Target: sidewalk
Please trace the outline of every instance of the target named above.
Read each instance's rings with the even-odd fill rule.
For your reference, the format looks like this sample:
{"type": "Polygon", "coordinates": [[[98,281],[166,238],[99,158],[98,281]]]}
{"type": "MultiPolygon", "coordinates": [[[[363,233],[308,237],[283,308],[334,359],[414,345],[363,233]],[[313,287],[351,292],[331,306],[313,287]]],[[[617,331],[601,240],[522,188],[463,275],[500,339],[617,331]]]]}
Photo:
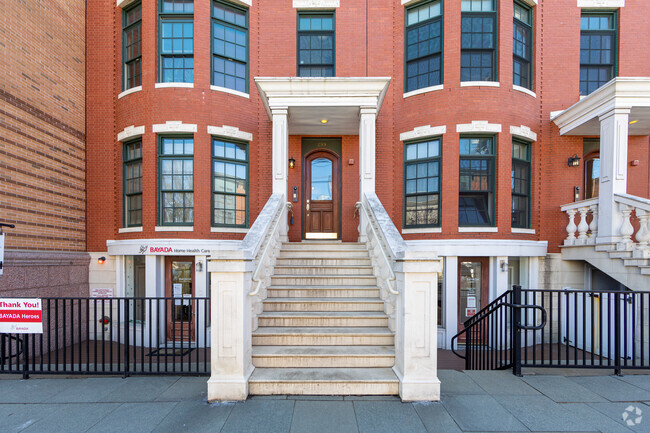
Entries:
{"type": "Polygon", "coordinates": [[[242,403],[206,404],[206,377],[87,377],[77,378],[37,377],[26,380],[0,376],[0,432],[188,432],[255,433],[291,432],[380,433],[414,432],[418,433],[500,431],[533,432],[565,431],[650,432],[650,375],[631,375],[620,377],[604,375],[563,376],[546,373],[517,378],[509,371],[469,371],[439,370],[439,377],[442,383],[442,401],[438,403],[401,403],[397,397],[319,397],[283,396],[253,397],[242,403]],[[629,407],[627,419],[632,424],[628,427],[623,417],[629,407]]]}

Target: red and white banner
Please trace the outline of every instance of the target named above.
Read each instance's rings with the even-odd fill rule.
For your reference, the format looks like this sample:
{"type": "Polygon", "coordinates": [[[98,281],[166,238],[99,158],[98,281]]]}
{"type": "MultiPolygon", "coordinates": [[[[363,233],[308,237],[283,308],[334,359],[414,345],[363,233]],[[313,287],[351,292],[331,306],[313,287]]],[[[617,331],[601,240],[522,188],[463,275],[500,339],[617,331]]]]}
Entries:
{"type": "Polygon", "coordinates": [[[0,333],[43,333],[42,320],[42,310],[41,299],[33,298],[34,299],[20,298],[0,298],[0,333]]]}

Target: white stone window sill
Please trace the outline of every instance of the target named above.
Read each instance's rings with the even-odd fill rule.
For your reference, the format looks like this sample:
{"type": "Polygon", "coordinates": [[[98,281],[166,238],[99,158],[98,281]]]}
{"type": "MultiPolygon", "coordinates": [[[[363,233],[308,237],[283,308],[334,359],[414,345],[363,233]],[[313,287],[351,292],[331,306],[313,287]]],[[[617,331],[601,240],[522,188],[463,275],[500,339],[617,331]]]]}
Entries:
{"type": "Polygon", "coordinates": [[[211,85],[210,88],[211,90],[220,92],[227,93],[238,96],[248,99],[250,99],[250,97],[248,93],[246,93],[222,87],[211,85]]]}
{"type": "Polygon", "coordinates": [[[495,227],[459,227],[458,230],[461,233],[478,233],[482,232],[489,233],[497,233],[499,228],[495,227]]]}
{"type": "Polygon", "coordinates": [[[135,92],[142,91],[142,86],[137,86],[132,88],[131,88],[124,91],[119,94],[118,95],[118,99],[120,99],[125,96],[135,92]]]}
{"type": "Polygon", "coordinates": [[[487,81],[467,81],[465,82],[461,82],[460,85],[462,87],[477,87],[481,86],[486,87],[500,87],[500,83],[499,82],[487,81]]]}
{"type": "Polygon", "coordinates": [[[409,234],[430,233],[441,233],[442,231],[441,227],[432,227],[430,228],[413,228],[407,229],[405,228],[401,230],[402,234],[409,234]]]}
{"type": "Polygon", "coordinates": [[[532,91],[526,88],[520,86],[514,85],[513,86],[513,90],[521,92],[529,95],[535,98],[538,97],[535,95],[537,94],[532,91]]]}
{"type": "Polygon", "coordinates": [[[211,232],[214,233],[248,233],[249,229],[247,228],[225,227],[211,227],[211,232]]]}
{"type": "Polygon", "coordinates": [[[193,226],[156,226],[155,229],[156,232],[193,232],[194,228],[193,226]]]}
{"type": "Polygon", "coordinates": [[[170,83],[166,82],[164,83],[155,83],[155,88],[194,88],[194,83],[171,82],[170,83]]]}
{"type": "Polygon", "coordinates": [[[534,234],[536,233],[535,229],[516,228],[511,228],[511,232],[513,233],[524,234],[534,234]]]}
{"type": "Polygon", "coordinates": [[[443,90],[444,89],[444,85],[440,85],[432,86],[424,88],[418,89],[408,92],[404,93],[403,96],[404,99],[417,95],[435,91],[443,90]]]}
{"type": "Polygon", "coordinates": [[[118,232],[121,233],[143,232],[143,227],[141,226],[139,227],[131,227],[119,228],[118,232]]]}

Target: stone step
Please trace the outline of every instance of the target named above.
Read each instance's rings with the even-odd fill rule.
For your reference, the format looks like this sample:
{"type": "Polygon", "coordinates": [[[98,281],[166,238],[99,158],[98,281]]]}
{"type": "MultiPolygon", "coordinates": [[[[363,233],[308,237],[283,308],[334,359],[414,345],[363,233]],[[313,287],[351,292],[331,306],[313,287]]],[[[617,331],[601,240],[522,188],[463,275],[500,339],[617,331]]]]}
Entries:
{"type": "Polygon", "coordinates": [[[354,297],[379,297],[380,292],[378,287],[374,286],[310,286],[306,287],[296,286],[270,286],[267,290],[268,298],[331,298],[354,297]]]}
{"type": "Polygon", "coordinates": [[[256,368],[250,378],[249,383],[249,391],[251,395],[276,395],[280,394],[299,395],[394,395],[398,393],[399,382],[391,368],[256,368]]]}
{"type": "Polygon", "coordinates": [[[333,327],[259,327],[252,335],[252,345],[288,345],[292,346],[319,345],[394,345],[394,335],[387,327],[345,327],[341,328],[333,327]]]}
{"type": "Polygon", "coordinates": [[[286,258],[278,257],[276,260],[276,266],[334,266],[332,267],[341,266],[371,266],[371,262],[369,257],[361,258],[347,258],[341,257],[329,258],[325,258],[315,255],[311,257],[297,258],[286,258]]]}
{"type": "Polygon", "coordinates": [[[320,242],[299,242],[295,243],[283,243],[280,250],[287,251],[316,251],[335,250],[339,251],[360,250],[367,251],[366,245],[362,243],[320,242]]]}
{"type": "Polygon", "coordinates": [[[609,253],[609,257],[615,259],[613,258],[625,259],[632,258],[632,252],[630,251],[610,251],[609,253]]]}
{"type": "Polygon", "coordinates": [[[599,245],[595,245],[594,249],[598,252],[605,252],[614,251],[616,250],[616,246],[613,244],[597,244],[599,245]]]}
{"type": "Polygon", "coordinates": [[[271,286],[285,286],[289,285],[298,286],[377,286],[377,280],[374,275],[362,276],[364,275],[311,275],[307,276],[293,275],[271,275],[271,286]]]}
{"type": "Polygon", "coordinates": [[[259,326],[290,327],[304,326],[313,327],[342,327],[346,326],[361,327],[383,327],[388,326],[388,317],[382,312],[301,312],[264,312],[258,316],[258,320],[259,326]]]}
{"type": "Polygon", "coordinates": [[[624,259],[624,265],[630,267],[635,267],[650,266],[650,259],[637,259],[631,258],[633,259],[624,259]]]}
{"type": "Polygon", "coordinates": [[[357,275],[372,276],[373,272],[373,266],[348,265],[305,265],[293,264],[289,265],[279,264],[281,265],[276,264],[275,271],[277,274],[290,275],[342,275],[357,275]]]}
{"type": "Polygon", "coordinates": [[[280,368],[306,368],[329,367],[344,368],[365,367],[370,368],[393,367],[395,358],[394,347],[388,346],[253,346],[252,353],[253,365],[257,367],[280,368]]]}
{"type": "Polygon", "coordinates": [[[311,251],[307,250],[281,250],[279,254],[279,258],[369,258],[368,250],[346,250],[330,249],[328,250],[311,251]]]}
{"type": "Polygon", "coordinates": [[[647,267],[644,266],[639,268],[642,275],[650,275],[650,266],[648,267],[647,267]]]}
{"type": "Polygon", "coordinates": [[[263,311],[301,311],[318,312],[355,311],[359,312],[364,311],[384,311],[384,302],[376,298],[274,298],[267,298],[263,303],[263,311]]]}

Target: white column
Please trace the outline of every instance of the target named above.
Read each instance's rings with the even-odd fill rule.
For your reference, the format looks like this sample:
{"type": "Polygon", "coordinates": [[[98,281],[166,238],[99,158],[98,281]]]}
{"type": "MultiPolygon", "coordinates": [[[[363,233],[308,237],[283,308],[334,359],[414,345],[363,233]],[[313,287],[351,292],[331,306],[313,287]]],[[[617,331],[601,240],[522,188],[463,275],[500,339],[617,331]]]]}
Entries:
{"type": "Polygon", "coordinates": [[[630,109],[616,108],[599,117],[600,125],[600,160],[599,211],[598,243],[615,243],[620,239],[619,230],[623,222],[614,199],[614,194],[626,193],[627,181],[628,125],[630,109]]]}
{"type": "Polygon", "coordinates": [[[437,275],[440,270],[440,261],[434,258],[420,257],[407,251],[404,257],[396,260],[397,288],[401,292],[397,302],[397,318],[395,349],[396,360],[393,369],[400,380],[399,393],[402,401],[427,401],[440,400],[440,382],[437,377],[437,275]]]}
{"type": "Polygon", "coordinates": [[[275,107],[271,109],[273,121],[272,132],[272,149],[273,193],[280,193],[286,196],[288,193],[287,189],[288,187],[288,107],[275,107]]]}
{"type": "Polygon", "coordinates": [[[376,134],[376,117],[377,111],[375,107],[368,107],[370,108],[361,107],[360,112],[359,145],[359,159],[360,181],[360,196],[367,192],[375,192],[375,156],[376,134]]]}
{"type": "Polygon", "coordinates": [[[451,257],[449,256],[445,258],[445,265],[443,277],[444,279],[444,296],[445,308],[444,312],[445,322],[445,330],[446,336],[445,349],[450,350],[452,337],[458,332],[458,272],[458,257],[451,257]]]}
{"type": "Polygon", "coordinates": [[[245,400],[248,395],[248,380],[254,369],[252,362],[251,305],[250,289],[253,266],[252,260],[243,258],[242,251],[218,251],[218,257],[211,258],[208,267],[211,277],[211,376],[208,382],[208,401],[227,400],[245,400]]]}

